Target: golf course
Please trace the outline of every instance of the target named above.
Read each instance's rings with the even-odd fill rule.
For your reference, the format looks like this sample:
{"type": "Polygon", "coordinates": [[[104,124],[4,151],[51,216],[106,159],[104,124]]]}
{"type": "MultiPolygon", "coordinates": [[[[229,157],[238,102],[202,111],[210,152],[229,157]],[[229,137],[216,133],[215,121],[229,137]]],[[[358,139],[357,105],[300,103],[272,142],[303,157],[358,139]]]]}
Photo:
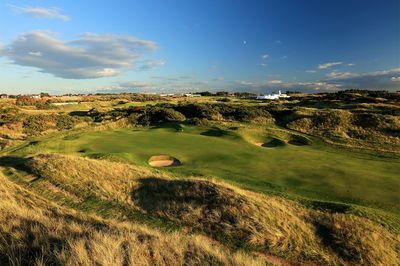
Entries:
{"type": "Polygon", "coordinates": [[[63,97],[73,103],[66,105],[53,105],[49,99],[45,102],[29,99],[3,100],[0,115],[0,212],[0,265],[25,265],[33,259],[39,266],[42,259],[57,265],[137,265],[137,258],[141,259],[139,265],[395,265],[400,253],[400,137],[399,94],[393,93],[348,91],[344,93],[294,95],[290,101],[282,100],[272,102],[232,97],[167,98],[159,96],[128,94],[63,97]]]}
{"type": "MultiPolygon", "coordinates": [[[[168,155],[178,159],[182,165],[161,169],[179,176],[201,176],[220,179],[255,191],[266,192],[280,192],[294,196],[302,196],[307,198],[344,203],[351,203],[397,213],[400,213],[400,195],[398,191],[400,160],[394,157],[382,157],[366,152],[359,152],[336,148],[315,139],[304,145],[295,145],[282,139],[282,145],[270,147],[261,147],[246,140],[247,135],[255,128],[243,128],[238,130],[225,130],[213,127],[202,128],[177,124],[170,124],[166,126],[142,129],[130,129],[97,131],[77,134],[65,137],[56,137],[36,142],[16,151],[15,154],[26,156],[38,153],[56,153],[71,154],[100,159],[118,160],[147,167],[152,167],[147,163],[150,157],[156,155],[168,155]]],[[[265,134],[264,139],[273,138],[269,134],[282,135],[282,129],[269,129],[265,134]]],[[[290,136],[290,132],[284,132],[290,136]]]]}

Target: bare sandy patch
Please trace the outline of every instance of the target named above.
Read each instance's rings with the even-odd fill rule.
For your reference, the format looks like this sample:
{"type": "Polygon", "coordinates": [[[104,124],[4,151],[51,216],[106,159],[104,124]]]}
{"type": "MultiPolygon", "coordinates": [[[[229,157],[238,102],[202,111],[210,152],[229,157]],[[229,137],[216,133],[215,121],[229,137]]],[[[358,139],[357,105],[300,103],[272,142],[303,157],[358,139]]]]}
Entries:
{"type": "Polygon", "coordinates": [[[156,155],[151,157],[150,157],[148,161],[149,165],[155,167],[167,167],[180,166],[181,164],[181,162],[177,159],[168,155],[156,155]]]}

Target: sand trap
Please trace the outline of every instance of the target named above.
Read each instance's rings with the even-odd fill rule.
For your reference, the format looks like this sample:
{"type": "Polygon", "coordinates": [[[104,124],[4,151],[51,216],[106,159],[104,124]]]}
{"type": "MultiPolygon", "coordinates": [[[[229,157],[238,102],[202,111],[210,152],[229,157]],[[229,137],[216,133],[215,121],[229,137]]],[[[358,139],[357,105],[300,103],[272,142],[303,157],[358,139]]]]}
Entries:
{"type": "Polygon", "coordinates": [[[181,164],[181,162],[177,159],[173,157],[166,155],[157,155],[150,157],[148,161],[149,165],[155,167],[167,167],[180,166],[181,164]]]}
{"type": "Polygon", "coordinates": [[[301,146],[310,145],[311,143],[312,142],[308,139],[304,137],[295,135],[293,136],[292,136],[290,140],[288,142],[289,144],[297,146],[301,146]]]}
{"type": "Polygon", "coordinates": [[[255,143],[257,146],[271,148],[282,146],[286,145],[285,144],[285,142],[279,139],[273,138],[273,139],[267,142],[263,143],[261,142],[255,143]]]}
{"type": "Polygon", "coordinates": [[[295,140],[291,140],[287,142],[289,143],[289,144],[297,146],[303,146],[308,145],[310,144],[301,141],[295,140]]]}

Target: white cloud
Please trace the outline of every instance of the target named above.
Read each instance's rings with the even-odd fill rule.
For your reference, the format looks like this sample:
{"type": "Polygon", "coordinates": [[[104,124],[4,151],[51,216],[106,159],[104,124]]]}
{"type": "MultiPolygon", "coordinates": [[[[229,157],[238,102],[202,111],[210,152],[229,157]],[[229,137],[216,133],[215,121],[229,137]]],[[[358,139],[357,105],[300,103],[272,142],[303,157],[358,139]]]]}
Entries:
{"type": "Polygon", "coordinates": [[[400,68],[394,68],[392,69],[372,72],[366,73],[350,73],[346,72],[344,73],[339,73],[335,72],[336,74],[326,77],[328,78],[324,81],[329,83],[340,84],[342,87],[347,88],[373,89],[397,90],[399,85],[396,77],[400,77],[400,68]]]}
{"type": "Polygon", "coordinates": [[[142,81],[125,81],[120,83],[119,86],[123,88],[148,88],[155,87],[155,84],[151,83],[152,82],[142,81]]]}
{"type": "Polygon", "coordinates": [[[284,83],[280,80],[272,80],[267,82],[271,83],[269,84],[280,84],[284,83]]]}
{"type": "Polygon", "coordinates": [[[391,81],[400,82],[400,76],[396,76],[398,77],[391,77],[391,81]]]}
{"type": "Polygon", "coordinates": [[[112,68],[105,68],[103,69],[98,71],[96,74],[97,77],[106,77],[115,76],[119,74],[120,73],[116,70],[112,68]]]}
{"type": "Polygon", "coordinates": [[[331,67],[334,66],[343,64],[343,62],[330,62],[328,63],[320,64],[318,65],[318,69],[326,69],[331,67]]]}
{"type": "Polygon", "coordinates": [[[214,78],[213,81],[224,81],[225,78],[221,76],[221,77],[214,78]]]}
{"type": "Polygon", "coordinates": [[[281,44],[283,43],[279,40],[276,40],[275,43],[277,44],[281,44]]]}
{"type": "Polygon", "coordinates": [[[351,77],[356,75],[356,74],[349,72],[340,72],[334,71],[330,73],[327,76],[327,78],[331,79],[346,78],[351,77]]]}
{"type": "Polygon", "coordinates": [[[274,91],[281,89],[282,90],[295,90],[306,91],[311,92],[325,90],[323,91],[333,90],[337,90],[341,88],[341,84],[333,84],[326,82],[321,81],[311,82],[287,82],[280,80],[272,80],[250,81],[240,81],[235,81],[235,85],[240,87],[236,88],[240,90],[245,86],[247,90],[257,92],[274,91]]]}
{"type": "Polygon", "coordinates": [[[316,73],[316,70],[306,70],[307,73],[316,73]]]}
{"type": "Polygon", "coordinates": [[[346,65],[351,67],[356,65],[353,63],[349,63],[346,65]]]}
{"type": "Polygon", "coordinates": [[[265,59],[269,58],[269,55],[268,54],[265,54],[261,55],[262,60],[263,59],[265,59]]]}
{"type": "Polygon", "coordinates": [[[148,60],[141,63],[138,68],[140,70],[150,70],[154,68],[163,66],[165,65],[165,61],[161,60],[148,60]]]}
{"type": "Polygon", "coordinates": [[[6,46],[4,44],[0,43],[0,57],[6,50],[6,46]]]}
{"type": "Polygon", "coordinates": [[[259,64],[263,67],[265,67],[269,64],[264,63],[259,64]]]}
{"type": "Polygon", "coordinates": [[[15,12],[19,14],[26,14],[30,16],[35,18],[39,18],[56,19],[64,21],[69,21],[70,19],[68,16],[61,14],[59,9],[53,7],[49,8],[41,7],[34,7],[28,6],[24,7],[20,7],[12,5],[9,5],[12,9],[15,12]]]}
{"type": "Polygon", "coordinates": [[[237,81],[237,84],[247,86],[252,86],[255,84],[252,82],[241,80],[239,81],[237,81]]]}
{"type": "Polygon", "coordinates": [[[142,40],[129,36],[107,35],[101,35],[90,33],[82,34],[78,39],[71,41],[64,41],[58,38],[55,34],[45,31],[33,31],[19,36],[0,53],[1,56],[5,56],[11,60],[14,64],[38,68],[41,72],[53,74],[54,76],[71,79],[84,79],[114,76],[119,74],[118,69],[128,68],[134,66],[145,53],[157,49],[157,45],[152,41],[142,40]]]}
{"type": "Polygon", "coordinates": [[[185,80],[189,80],[195,77],[192,75],[181,75],[177,76],[153,76],[150,78],[160,80],[164,83],[169,82],[176,82],[185,80]]]}
{"type": "Polygon", "coordinates": [[[34,56],[42,56],[41,52],[30,52],[27,54],[34,56]]]}

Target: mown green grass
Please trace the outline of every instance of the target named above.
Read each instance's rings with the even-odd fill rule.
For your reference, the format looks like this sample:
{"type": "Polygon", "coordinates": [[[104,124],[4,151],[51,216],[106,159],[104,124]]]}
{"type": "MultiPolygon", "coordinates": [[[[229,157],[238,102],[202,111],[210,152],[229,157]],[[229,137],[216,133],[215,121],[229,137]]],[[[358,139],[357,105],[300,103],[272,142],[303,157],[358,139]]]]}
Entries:
{"type": "Polygon", "coordinates": [[[151,155],[167,154],[179,159],[184,165],[174,168],[162,168],[179,176],[200,176],[220,178],[235,184],[258,191],[265,192],[277,191],[286,194],[327,201],[333,201],[357,204],[400,214],[400,196],[399,192],[400,176],[400,159],[382,157],[368,153],[364,153],[338,149],[318,141],[314,141],[312,145],[303,146],[287,145],[271,148],[260,147],[248,142],[236,130],[223,130],[219,132],[217,128],[205,128],[185,126],[183,130],[172,127],[145,129],[127,129],[89,132],[70,137],[63,137],[48,139],[21,149],[14,153],[21,155],[27,155],[39,152],[50,152],[76,154],[98,158],[103,157],[111,157],[148,167],[147,160],[151,155]]]}

